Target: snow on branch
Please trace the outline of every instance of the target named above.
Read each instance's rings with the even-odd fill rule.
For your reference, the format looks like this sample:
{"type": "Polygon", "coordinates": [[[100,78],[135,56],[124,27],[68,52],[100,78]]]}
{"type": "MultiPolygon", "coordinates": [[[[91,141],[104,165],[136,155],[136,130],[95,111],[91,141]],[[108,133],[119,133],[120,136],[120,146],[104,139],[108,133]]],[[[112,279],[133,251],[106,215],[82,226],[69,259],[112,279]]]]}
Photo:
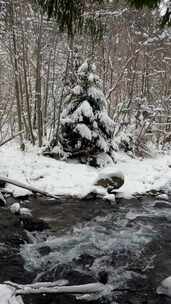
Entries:
{"type": "Polygon", "coordinates": [[[35,294],[42,294],[46,293],[59,294],[87,294],[100,292],[104,291],[104,285],[101,283],[89,283],[91,284],[77,285],[69,286],[51,287],[45,287],[35,288],[25,287],[16,291],[16,295],[35,294]]]}
{"type": "Polygon", "coordinates": [[[5,284],[16,289],[15,295],[18,296],[18,295],[35,294],[85,294],[100,293],[104,291],[105,289],[105,285],[101,283],[97,282],[98,283],[91,283],[82,285],[62,286],[54,285],[59,283],[57,282],[51,282],[53,283],[47,282],[43,282],[32,284],[25,285],[17,284],[10,282],[5,282],[5,284]]]}

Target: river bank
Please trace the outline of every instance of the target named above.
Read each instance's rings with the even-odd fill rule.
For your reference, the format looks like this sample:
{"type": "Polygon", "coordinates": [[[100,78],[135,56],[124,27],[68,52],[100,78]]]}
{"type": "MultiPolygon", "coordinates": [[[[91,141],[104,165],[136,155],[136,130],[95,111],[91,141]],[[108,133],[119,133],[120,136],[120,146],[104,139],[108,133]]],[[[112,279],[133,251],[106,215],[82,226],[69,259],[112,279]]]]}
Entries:
{"type": "MultiPolygon", "coordinates": [[[[170,188],[171,172],[171,158],[169,153],[165,154],[157,154],[152,158],[132,158],[123,153],[119,152],[115,154],[116,163],[109,167],[99,169],[78,163],[55,160],[41,155],[41,151],[28,145],[25,152],[21,151],[15,142],[1,148],[0,155],[1,160],[0,165],[0,176],[9,178],[20,182],[24,184],[36,187],[43,191],[45,191],[54,195],[76,197],[80,199],[86,197],[90,192],[99,191],[99,187],[95,186],[95,183],[99,175],[110,172],[114,173],[120,171],[125,176],[125,183],[119,190],[119,196],[128,199],[135,195],[136,193],[143,194],[152,190],[164,190],[167,194],[170,188]]],[[[8,184],[6,189],[12,192],[15,197],[19,197],[32,194],[27,190],[8,184]]]]}

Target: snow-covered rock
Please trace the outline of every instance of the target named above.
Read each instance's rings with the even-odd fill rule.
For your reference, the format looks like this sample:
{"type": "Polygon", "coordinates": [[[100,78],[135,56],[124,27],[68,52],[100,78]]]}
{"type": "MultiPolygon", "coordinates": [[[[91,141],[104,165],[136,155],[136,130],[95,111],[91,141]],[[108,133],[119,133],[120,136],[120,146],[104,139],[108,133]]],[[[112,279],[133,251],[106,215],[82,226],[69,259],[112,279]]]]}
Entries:
{"type": "Polygon", "coordinates": [[[20,215],[24,217],[31,217],[32,215],[31,211],[27,208],[23,207],[21,208],[20,209],[20,215]]]}
{"type": "Polygon", "coordinates": [[[19,216],[20,212],[20,204],[19,203],[15,203],[11,205],[10,208],[11,213],[17,215],[18,214],[19,216]]]}
{"type": "Polygon", "coordinates": [[[100,172],[98,176],[97,180],[95,184],[96,186],[100,186],[108,189],[109,192],[113,190],[119,189],[124,183],[124,176],[122,172],[113,170],[107,168],[107,170],[105,169],[100,172]]]}
{"type": "Polygon", "coordinates": [[[11,213],[16,214],[14,215],[19,215],[25,217],[29,217],[31,216],[31,212],[28,208],[22,207],[21,207],[20,203],[15,203],[11,205],[10,208],[11,213]]]}
{"type": "Polygon", "coordinates": [[[167,194],[159,194],[157,197],[157,199],[159,199],[167,201],[169,200],[169,198],[167,194]]]}
{"type": "Polygon", "coordinates": [[[168,296],[171,297],[171,276],[168,277],[161,282],[159,286],[158,286],[156,290],[157,294],[163,294],[168,296]]]}

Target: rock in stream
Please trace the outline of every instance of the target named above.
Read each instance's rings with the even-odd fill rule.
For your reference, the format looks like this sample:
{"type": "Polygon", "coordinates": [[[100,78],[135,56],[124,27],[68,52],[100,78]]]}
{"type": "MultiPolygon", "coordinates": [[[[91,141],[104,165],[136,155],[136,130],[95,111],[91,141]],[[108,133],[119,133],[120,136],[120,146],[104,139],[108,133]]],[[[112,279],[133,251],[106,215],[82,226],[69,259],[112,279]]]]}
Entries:
{"type": "Polygon", "coordinates": [[[9,210],[5,208],[1,208],[0,211],[0,284],[7,280],[13,281],[19,283],[28,283],[33,280],[34,274],[31,272],[29,272],[24,269],[24,261],[20,253],[20,245],[28,242],[28,238],[25,232],[21,226],[18,220],[11,214],[9,210]]]}

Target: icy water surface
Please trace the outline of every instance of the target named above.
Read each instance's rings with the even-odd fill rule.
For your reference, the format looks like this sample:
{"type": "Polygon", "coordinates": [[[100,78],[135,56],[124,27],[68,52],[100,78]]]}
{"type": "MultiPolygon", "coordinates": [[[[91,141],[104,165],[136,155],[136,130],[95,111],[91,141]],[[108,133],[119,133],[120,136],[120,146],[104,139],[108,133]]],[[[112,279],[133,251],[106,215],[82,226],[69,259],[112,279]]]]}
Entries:
{"type": "MultiPolygon", "coordinates": [[[[43,232],[38,234],[32,233],[31,237],[32,243],[22,246],[21,252],[25,262],[25,266],[27,270],[37,272],[37,280],[53,280],[61,278],[69,271],[71,279],[70,284],[72,284],[72,272],[77,271],[77,276],[82,275],[88,276],[97,280],[100,272],[105,271],[108,275],[108,282],[104,298],[110,303],[130,303],[134,304],[138,303],[171,303],[167,298],[165,302],[156,296],[155,289],[161,280],[171,274],[171,203],[163,200],[141,200],[133,199],[129,201],[122,201],[116,206],[111,206],[108,202],[98,201],[64,201],[61,205],[57,205],[53,202],[40,201],[32,203],[33,214],[37,215],[49,223],[51,230],[48,232],[43,232]]],[[[102,299],[98,298],[95,303],[101,303],[102,299]]]]}

